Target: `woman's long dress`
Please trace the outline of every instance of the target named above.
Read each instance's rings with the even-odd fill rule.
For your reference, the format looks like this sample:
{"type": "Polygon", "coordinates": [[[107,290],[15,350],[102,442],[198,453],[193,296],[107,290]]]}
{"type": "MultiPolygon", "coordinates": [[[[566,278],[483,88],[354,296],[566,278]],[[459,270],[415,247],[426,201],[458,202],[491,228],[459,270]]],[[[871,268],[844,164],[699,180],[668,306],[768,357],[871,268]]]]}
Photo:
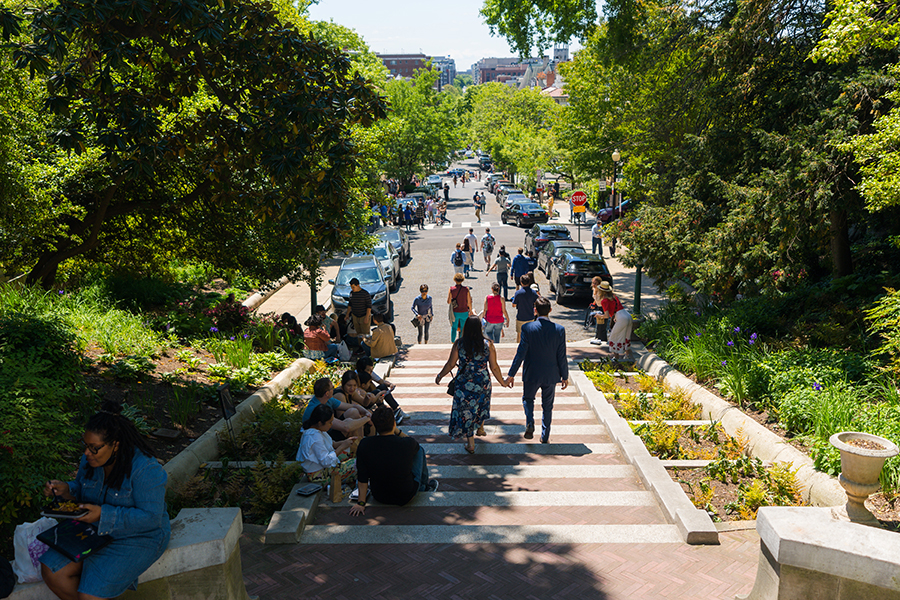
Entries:
{"type": "Polygon", "coordinates": [[[458,345],[459,362],[458,366],[459,370],[456,377],[456,390],[454,397],[449,426],[449,433],[452,438],[467,437],[473,437],[476,428],[490,417],[490,404],[491,388],[490,373],[488,365],[489,359],[489,342],[485,338],[482,352],[478,353],[473,357],[467,356],[461,340],[458,345]]]}

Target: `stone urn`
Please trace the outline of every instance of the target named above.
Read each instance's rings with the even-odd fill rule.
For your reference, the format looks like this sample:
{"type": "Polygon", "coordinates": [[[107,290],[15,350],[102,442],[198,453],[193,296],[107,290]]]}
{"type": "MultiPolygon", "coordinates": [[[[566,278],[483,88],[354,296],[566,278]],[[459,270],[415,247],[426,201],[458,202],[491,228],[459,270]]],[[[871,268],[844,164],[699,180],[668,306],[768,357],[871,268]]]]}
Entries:
{"type": "Polygon", "coordinates": [[[837,518],[848,519],[852,522],[870,525],[879,526],[879,522],[864,505],[867,498],[881,489],[879,478],[884,462],[900,452],[896,444],[882,437],[862,432],[839,432],[829,437],[829,442],[839,450],[841,458],[841,470],[839,482],[846,492],[848,497],[847,505],[834,513],[837,518]]]}

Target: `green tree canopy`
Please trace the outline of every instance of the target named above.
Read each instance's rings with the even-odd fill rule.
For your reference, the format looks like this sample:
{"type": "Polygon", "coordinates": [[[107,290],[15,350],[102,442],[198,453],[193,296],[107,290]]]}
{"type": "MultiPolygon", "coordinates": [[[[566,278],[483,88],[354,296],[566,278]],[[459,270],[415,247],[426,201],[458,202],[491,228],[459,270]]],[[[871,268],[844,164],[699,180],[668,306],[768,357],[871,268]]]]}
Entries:
{"type": "MultiPolygon", "coordinates": [[[[41,230],[25,254],[37,255],[28,279],[50,285],[60,262],[74,257],[101,254],[112,249],[137,252],[155,238],[157,251],[189,252],[220,266],[241,268],[262,279],[276,278],[296,267],[298,255],[343,248],[365,220],[364,199],[352,196],[351,182],[362,160],[352,132],[386,115],[384,101],[343,52],[282,22],[270,4],[224,0],[212,8],[197,0],[129,4],[126,11],[114,0],[89,5],[66,0],[30,12],[26,20],[5,8],[0,15],[0,29],[12,45],[16,67],[45,81],[44,109],[54,119],[53,146],[80,156],[77,173],[61,186],[41,230]],[[27,24],[28,39],[20,38],[27,24]]],[[[3,264],[15,264],[16,255],[3,253],[3,264]]]]}

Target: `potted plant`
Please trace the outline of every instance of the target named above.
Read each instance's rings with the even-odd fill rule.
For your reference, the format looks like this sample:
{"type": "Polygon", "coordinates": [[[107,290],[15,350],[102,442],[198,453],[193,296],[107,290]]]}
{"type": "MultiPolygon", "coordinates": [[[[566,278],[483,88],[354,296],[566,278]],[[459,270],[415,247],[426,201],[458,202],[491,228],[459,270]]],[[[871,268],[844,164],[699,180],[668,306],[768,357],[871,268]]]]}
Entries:
{"type": "Polygon", "coordinates": [[[838,481],[847,493],[848,501],[844,509],[835,514],[840,518],[849,518],[850,521],[868,525],[880,526],[877,520],[864,504],[867,498],[881,489],[879,478],[885,460],[900,453],[896,444],[882,437],[862,432],[839,432],[829,437],[829,442],[839,450],[841,458],[841,472],[838,481]]]}

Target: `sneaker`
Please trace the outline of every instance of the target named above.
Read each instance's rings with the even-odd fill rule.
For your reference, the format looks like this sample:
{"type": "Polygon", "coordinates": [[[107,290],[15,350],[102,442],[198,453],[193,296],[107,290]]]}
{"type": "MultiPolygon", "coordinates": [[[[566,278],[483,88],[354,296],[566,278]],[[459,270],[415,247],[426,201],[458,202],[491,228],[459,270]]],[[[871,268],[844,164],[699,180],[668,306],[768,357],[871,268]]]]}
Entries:
{"type": "Polygon", "coordinates": [[[426,485],[426,491],[431,492],[435,492],[438,490],[439,484],[438,480],[434,479],[430,479],[428,483],[426,485]]]}
{"type": "MultiPolygon", "coordinates": [[[[349,498],[350,501],[353,502],[357,501],[359,497],[359,489],[357,488],[350,493],[349,498]]],[[[369,499],[371,496],[371,490],[367,490],[367,494],[366,498],[369,499]]]]}
{"type": "Polygon", "coordinates": [[[409,416],[403,411],[399,407],[395,410],[394,415],[395,421],[398,426],[402,424],[402,422],[409,416]]]}
{"type": "Polygon", "coordinates": [[[602,340],[595,338],[596,339],[591,339],[590,342],[593,345],[602,345],[604,342],[602,340]]]}
{"type": "Polygon", "coordinates": [[[527,439],[531,439],[533,438],[534,430],[534,426],[533,424],[531,425],[527,425],[526,429],[524,433],[524,438],[527,439]]]}

